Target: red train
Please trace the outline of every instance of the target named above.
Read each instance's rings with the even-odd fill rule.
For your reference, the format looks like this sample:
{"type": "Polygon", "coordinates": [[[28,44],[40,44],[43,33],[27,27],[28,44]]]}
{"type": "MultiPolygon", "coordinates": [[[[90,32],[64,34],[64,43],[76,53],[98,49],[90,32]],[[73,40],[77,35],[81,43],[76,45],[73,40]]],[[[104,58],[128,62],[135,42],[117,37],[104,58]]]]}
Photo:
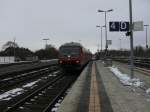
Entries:
{"type": "Polygon", "coordinates": [[[66,70],[79,70],[92,59],[92,53],[88,50],[83,47],[80,43],[70,42],[72,43],[67,43],[62,45],[61,47],[60,45],[59,51],[60,55],[59,56],[59,63],[62,68],[66,70]]]}

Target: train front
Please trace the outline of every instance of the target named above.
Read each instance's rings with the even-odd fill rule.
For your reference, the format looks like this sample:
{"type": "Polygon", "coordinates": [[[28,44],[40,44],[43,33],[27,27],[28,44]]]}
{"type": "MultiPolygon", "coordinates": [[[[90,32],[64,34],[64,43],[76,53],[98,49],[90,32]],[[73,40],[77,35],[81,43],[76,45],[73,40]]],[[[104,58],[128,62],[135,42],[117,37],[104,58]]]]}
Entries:
{"type": "Polygon", "coordinates": [[[82,48],[79,46],[61,46],[59,50],[60,51],[59,62],[59,63],[63,69],[70,71],[71,70],[78,70],[80,69],[82,65],[81,66],[82,56],[82,48]]]}

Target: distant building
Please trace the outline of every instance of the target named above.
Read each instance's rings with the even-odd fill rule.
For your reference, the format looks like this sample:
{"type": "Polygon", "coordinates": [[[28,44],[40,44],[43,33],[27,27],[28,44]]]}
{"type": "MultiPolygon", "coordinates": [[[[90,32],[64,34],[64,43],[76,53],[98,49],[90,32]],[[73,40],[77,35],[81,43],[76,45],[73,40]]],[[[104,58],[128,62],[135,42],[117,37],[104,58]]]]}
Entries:
{"type": "Polygon", "coordinates": [[[15,60],[14,56],[0,56],[0,62],[1,64],[10,63],[14,63],[15,61],[15,60]]]}
{"type": "Polygon", "coordinates": [[[38,61],[38,56],[28,56],[28,58],[27,56],[25,60],[28,61],[38,61]]]}

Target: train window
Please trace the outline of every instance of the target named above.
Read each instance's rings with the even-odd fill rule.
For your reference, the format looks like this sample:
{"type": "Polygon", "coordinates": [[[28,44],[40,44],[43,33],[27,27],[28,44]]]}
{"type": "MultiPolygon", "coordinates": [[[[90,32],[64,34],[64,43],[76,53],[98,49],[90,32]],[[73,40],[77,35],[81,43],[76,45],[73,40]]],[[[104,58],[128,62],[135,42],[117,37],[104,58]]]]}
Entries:
{"type": "Polygon", "coordinates": [[[66,56],[70,55],[71,56],[75,56],[80,55],[81,52],[80,47],[63,47],[61,48],[60,49],[60,53],[62,56],[66,56]]]}

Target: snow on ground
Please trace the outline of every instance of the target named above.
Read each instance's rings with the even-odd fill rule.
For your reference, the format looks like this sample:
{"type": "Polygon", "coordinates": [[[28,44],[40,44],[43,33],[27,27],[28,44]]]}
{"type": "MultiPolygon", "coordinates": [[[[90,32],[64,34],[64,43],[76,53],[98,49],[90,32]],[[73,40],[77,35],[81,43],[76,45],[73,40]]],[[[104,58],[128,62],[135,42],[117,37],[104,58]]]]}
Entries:
{"type": "MultiPolygon", "coordinates": [[[[141,79],[135,78],[131,79],[129,76],[129,75],[121,73],[117,67],[113,66],[108,68],[113,72],[113,73],[120,81],[122,84],[126,86],[139,87],[143,88],[144,87],[144,83],[141,81],[139,80],[141,79]]],[[[150,102],[150,97],[149,99],[150,95],[150,88],[149,88],[146,90],[143,91],[147,94],[145,95],[148,95],[147,101],[150,102]]]]}
{"type": "Polygon", "coordinates": [[[8,91],[2,94],[0,94],[0,101],[3,100],[9,100],[18,95],[22,94],[25,90],[25,88],[30,87],[34,85],[39,81],[41,80],[36,80],[36,81],[28,83],[22,86],[22,88],[16,88],[8,91]]]}
{"type": "Polygon", "coordinates": [[[143,86],[143,82],[140,81],[140,79],[136,78],[131,79],[129,76],[129,75],[121,73],[118,69],[119,68],[113,66],[108,68],[114,73],[114,75],[118,77],[122,84],[128,86],[141,87],[143,86]]]}
{"type": "Polygon", "coordinates": [[[14,89],[13,89],[4,93],[0,95],[0,100],[10,100],[11,98],[21,94],[23,91],[23,89],[21,88],[16,88],[14,89]]]}
{"type": "MultiPolygon", "coordinates": [[[[22,94],[25,90],[25,88],[34,87],[32,86],[36,85],[36,82],[37,84],[40,80],[41,82],[41,79],[38,79],[38,80],[28,83],[24,85],[20,88],[16,88],[8,91],[2,94],[0,94],[0,101],[3,100],[9,100],[18,95],[22,94]]],[[[56,76],[54,73],[52,76],[56,76]]],[[[9,79],[4,79],[7,80],[9,79]]],[[[56,71],[56,73],[57,73],[57,72],[56,71]]]]}
{"type": "Polygon", "coordinates": [[[146,91],[147,94],[150,94],[150,89],[149,87],[146,91]]]}
{"type": "Polygon", "coordinates": [[[54,61],[58,61],[58,59],[52,59],[50,60],[40,60],[40,62],[49,62],[54,61]]]}
{"type": "Polygon", "coordinates": [[[51,110],[51,112],[57,112],[58,109],[61,104],[63,98],[63,96],[61,100],[60,98],[58,101],[55,105],[51,110]]]}
{"type": "Polygon", "coordinates": [[[37,83],[39,80],[32,82],[27,84],[23,86],[23,88],[28,87],[30,87],[37,83]]]}
{"type": "Polygon", "coordinates": [[[59,109],[57,108],[51,108],[53,109],[50,111],[55,112],[59,109]]]}

